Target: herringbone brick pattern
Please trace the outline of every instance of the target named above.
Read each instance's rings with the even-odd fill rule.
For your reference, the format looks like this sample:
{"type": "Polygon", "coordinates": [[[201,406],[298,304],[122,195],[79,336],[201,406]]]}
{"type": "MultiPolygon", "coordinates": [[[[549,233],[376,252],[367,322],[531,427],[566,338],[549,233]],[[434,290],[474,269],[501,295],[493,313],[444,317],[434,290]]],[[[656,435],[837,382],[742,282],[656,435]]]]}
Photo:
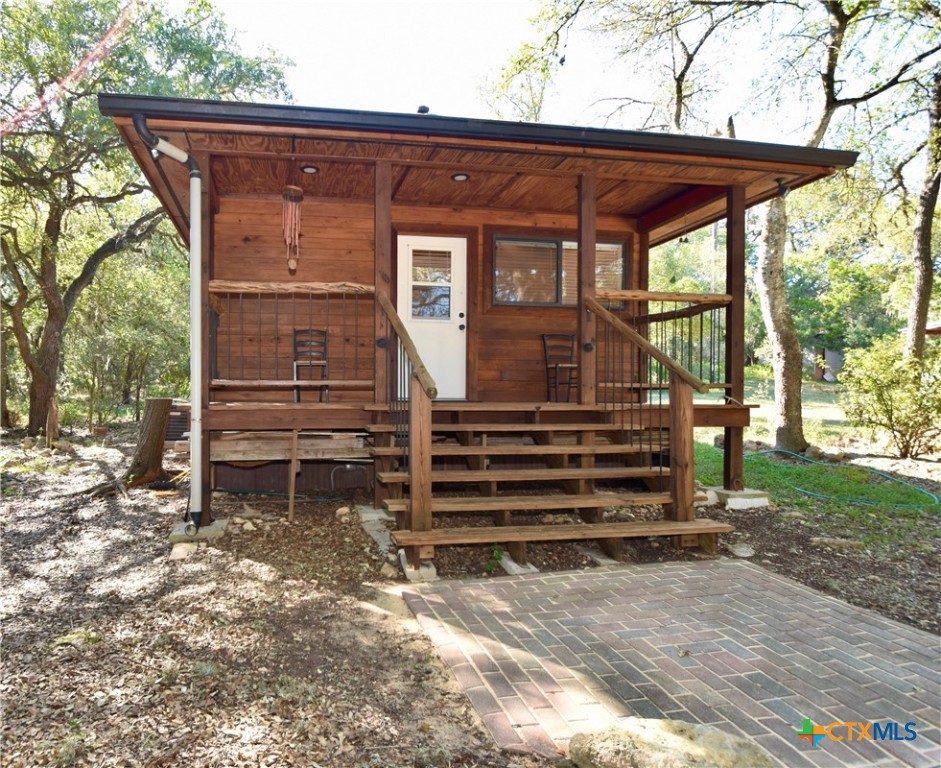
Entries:
{"type": "Polygon", "coordinates": [[[941,765],[941,649],[938,637],[844,603],[749,563],[720,561],[604,567],[587,571],[437,583],[410,589],[405,598],[500,747],[557,755],[577,731],[598,730],[625,716],[666,717],[708,724],[754,739],[786,767],[909,766],[928,768],[941,765]],[[823,739],[815,749],[796,737],[805,717],[820,725],[841,721],[916,723],[917,738],[912,741],[823,739]]]}

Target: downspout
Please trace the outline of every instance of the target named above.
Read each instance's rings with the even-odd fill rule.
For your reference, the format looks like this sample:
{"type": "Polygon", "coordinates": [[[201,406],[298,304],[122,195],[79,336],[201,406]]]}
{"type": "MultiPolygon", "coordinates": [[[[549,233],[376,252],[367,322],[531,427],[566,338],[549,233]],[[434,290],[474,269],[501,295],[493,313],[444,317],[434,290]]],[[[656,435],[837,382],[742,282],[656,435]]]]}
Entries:
{"type": "Polygon", "coordinates": [[[189,219],[190,257],[190,379],[191,387],[190,460],[191,468],[189,514],[191,523],[187,525],[187,532],[194,535],[201,523],[203,487],[202,466],[202,337],[201,320],[202,277],[201,264],[202,222],[201,199],[201,174],[196,160],[186,152],[154,134],[147,128],[145,116],[137,112],[133,117],[133,123],[140,138],[151,149],[186,165],[190,172],[190,214],[189,219]]]}

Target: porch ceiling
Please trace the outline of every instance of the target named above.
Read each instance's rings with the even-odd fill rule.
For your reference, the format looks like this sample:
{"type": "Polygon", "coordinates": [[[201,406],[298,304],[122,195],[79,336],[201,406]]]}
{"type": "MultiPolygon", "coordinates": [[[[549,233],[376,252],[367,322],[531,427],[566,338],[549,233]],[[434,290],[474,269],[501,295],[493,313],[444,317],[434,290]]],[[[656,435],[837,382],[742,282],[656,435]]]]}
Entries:
{"type": "Polygon", "coordinates": [[[137,111],[147,117],[150,130],[193,153],[208,174],[216,198],[252,195],[279,196],[286,183],[301,187],[308,199],[372,200],[375,162],[389,160],[393,176],[393,204],[574,213],[577,208],[577,184],[580,173],[597,176],[597,212],[622,217],[626,228],[648,231],[653,245],[725,216],[725,189],[735,185],[745,186],[748,207],[777,195],[779,179],[792,190],[853,163],[854,153],[725,140],[468,120],[417,115],[390,115],[134,97],[101,96],[102,112],[114,117],[121,134],[183,235],[187,230],[188,171],[182,165],[166,158],[156,160],[134,131],[130,116],[137,111]],[[455,182],[450,178],[457,172],[469,174],[467,182],[455,182]],[[301,165],[317,165],[317,174],[303,174],[301,165]]]}

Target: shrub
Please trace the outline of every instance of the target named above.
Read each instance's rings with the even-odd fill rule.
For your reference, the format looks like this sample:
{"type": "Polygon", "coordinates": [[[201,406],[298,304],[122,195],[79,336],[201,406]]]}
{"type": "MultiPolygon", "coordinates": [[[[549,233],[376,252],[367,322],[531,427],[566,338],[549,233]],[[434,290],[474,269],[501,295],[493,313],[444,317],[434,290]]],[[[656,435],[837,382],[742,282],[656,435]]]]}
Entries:
{"type": "Polygon", "coordinates": [[[899,458],[915,458],[934,449],[941,438],[941,352],[936,345],[930,345],[923,360],[903,358],[900,339],[889,338],[876,341],[870,349],[849,350],[840,379],[844,385],[843,405],[850,421],[856,425],[887,431],[899,458]]]}

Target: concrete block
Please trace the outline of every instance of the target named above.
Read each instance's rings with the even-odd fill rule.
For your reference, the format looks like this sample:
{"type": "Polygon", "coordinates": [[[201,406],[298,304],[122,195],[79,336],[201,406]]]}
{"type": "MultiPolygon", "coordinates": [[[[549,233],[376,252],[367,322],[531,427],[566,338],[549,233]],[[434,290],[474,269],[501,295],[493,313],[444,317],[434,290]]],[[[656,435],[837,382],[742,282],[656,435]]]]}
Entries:
{"type": "Polygon", "coordinates": [[[399,549],[399,560],[407,580],[414,583],[431,582],[438,580],[436,569],[432,562],[423,563],[418,569],[411,567],[405,555],[404,549],[399,549]]]}
{"type": "Polygon", "coordinates": [[[205,541],[220,538],[224,535],[229,522],[228,518],[221,518],[213,521],[210,525],[199,528],[195,535],[187,535],[186,530],[188,523],[182,522],[175,525],[168,538],[171,544],[183,542],[205,541]]]}
{"type": "Polygon", "coordinates": [[[507,574],[512,575],[516,575],[532,573],[539,573],[538,568],[531,564],[522,565],[516,562],[508,553],[504,552],[500,560],[500,565],[507,574]]]}
{"type": "Polygon", "coordinates": [[[718,498],[719,502],[724,503],[727,510],[742,510],[768,508],[771,504],[770,499],[766,493],[762,491],[753,489],[745,489],[741,491],[735,491],[729,490],[719,487],[714,487],[708,490],[714,491],[718,498]]]}

